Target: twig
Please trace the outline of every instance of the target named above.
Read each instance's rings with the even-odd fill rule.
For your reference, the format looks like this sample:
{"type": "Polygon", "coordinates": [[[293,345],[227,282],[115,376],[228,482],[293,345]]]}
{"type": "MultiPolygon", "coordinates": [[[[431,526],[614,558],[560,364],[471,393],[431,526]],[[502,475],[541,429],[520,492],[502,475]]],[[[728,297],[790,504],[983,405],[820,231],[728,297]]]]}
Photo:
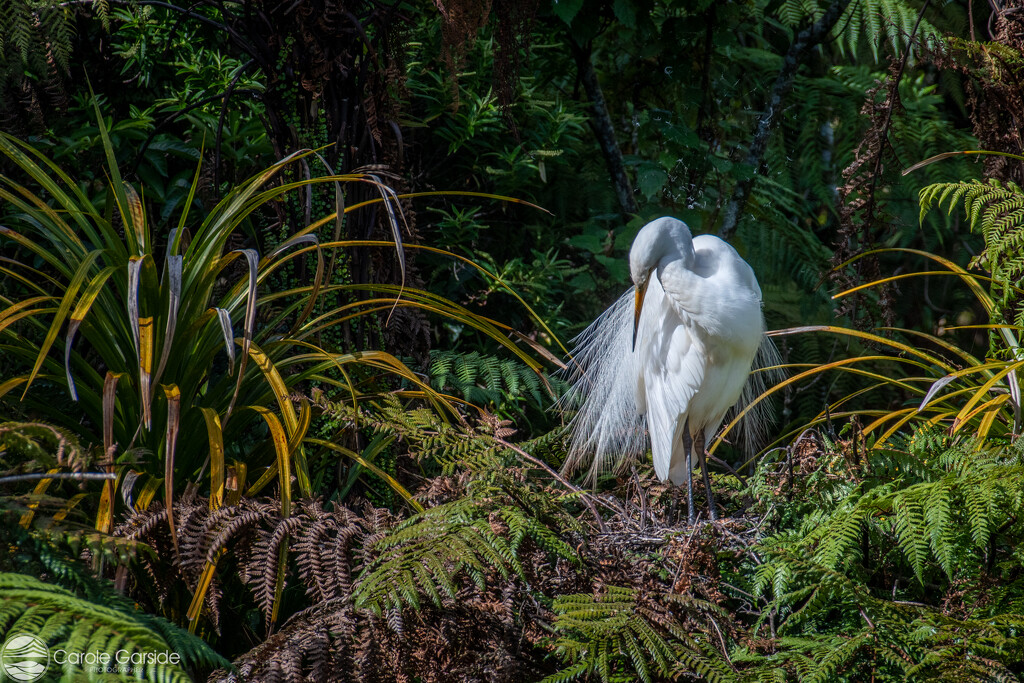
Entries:
{"type": "MultiPolygon", "coordinates": [[[[720,584],[746,597],[756,601],[759,598],[739,588],[734,585],[724,581],[719,580],[720,584]]],[[[763,600],[763,596],[760,598],[763,600]]]]}
{"type": "Polygon", "coordinates": [[[728,653],[728,647],[723,635],[714,618],[709,618],[710,623],[713,625],[719,637],[722,647],[721,653],[731,667],[733,664],[728,653]]]}
{"type": "Polygon", "coordinates": [[[641,505],[640,508],[640,527],[641,531],[645,531],[647,527],[647,501],[648,497],[646,489],[639,480],[639,476],[634,466],[633,471],[633,478],[641,505]]]}
{"type": "Polygon", "coordinates": [[[924,603],[912,601],[896,600],[891,601],[895,604],[906,605],[910,606],[926,608],[931,609],[932,606],[924,603]]]}
{"type": "Polygon", "coordinates": [[[703,511],[699,511],[694,524],[688,537],[682,548],[683,555],[681,556],[672,580],[673,589],[677,582],[685,557],[685,553],[694,535],[698,528],[698,524],[703,511]]]}
{"type": "Polygon", "coordinates": [[[708,460],[725,468],[745,486],[747,485],[747,479],[742,475],[728,463],[714,455],[708,453],[706,456],[708,460]]]}

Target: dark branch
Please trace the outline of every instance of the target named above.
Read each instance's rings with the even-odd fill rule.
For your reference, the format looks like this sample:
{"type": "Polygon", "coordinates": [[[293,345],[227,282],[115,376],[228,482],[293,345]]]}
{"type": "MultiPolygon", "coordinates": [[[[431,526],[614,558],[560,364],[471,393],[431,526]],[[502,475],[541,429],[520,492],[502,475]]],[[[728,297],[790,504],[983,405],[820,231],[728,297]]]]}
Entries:
{"type": "Polygon", "coordinates": [[[739,214],[746,204],[756,177],[762,170],[763,158],[771,131],[779,116],[783,99],[791,90],[798,68],[811,49],[824,41],[848,5],[851,0],[834,0],[819,20],[799,33],[787,52],[781,69],[770,91],[766,108],[758,119],[757,128],[746,159],[747,166],[754,169],[754,174],[738,182],[729,203],[726,207],[722,224],[719,229],[719,237],[728,240],[736,230],[739,214]]]}
{"type": "Polygon", "coordinates": [[[600,146],[619,204],[621,212],[627,219],[638,212],[631,183],[625,171],[622,154],[617,142],[614,129],[599,81],[591,60],[590,50],[577,44],[574,40],[570,39],[570,44],[576,60],[580,79],[591,105],[590,125],[600,146]]]}

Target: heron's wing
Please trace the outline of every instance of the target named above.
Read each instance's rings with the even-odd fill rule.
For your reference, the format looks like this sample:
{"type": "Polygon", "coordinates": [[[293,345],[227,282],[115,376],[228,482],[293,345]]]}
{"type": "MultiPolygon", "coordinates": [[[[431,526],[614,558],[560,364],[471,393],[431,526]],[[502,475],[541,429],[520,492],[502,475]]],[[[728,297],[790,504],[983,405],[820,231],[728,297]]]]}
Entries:
{"type": "Polygon", "coordinates": [[[685,456],[681,437],[690,403],[703,381],[705,372],[705,354],[689,323],[677,314],[657,278],[652,278],[645,299],[638,337],[636,360],[640,370],[637,384],[638,402],[644,402],[655,470],[660,479],[665,480],[671,477],[674,483],[681,483],[686,470],[681,469],[685,456]]]}
{"type": "Polygon", "coordinates": [[[727,277],[735,283],[735,287],[749,291],[759,302],[762,298],[762,294],[753,270],[750,266],[731,245],[714,235],[706,234],[694,237],[692,241],[695,254],[694,270],[706,277],[721,276],[727,277]]]}
{"type": "MultiPolygon", "coordinates": [[[[732,404],[736,403],[741,409],[752,402],[764,389],[766,378],[771,383],[770,375],[749,375],[750,368],[774,365],[777,354],[770,340],[766,337],[761,306],[761,292],[752,269],[731,246],[714,236],[702,235],[693,239],[695,257],[690,270],[677,260],[661,268],[659,274],[668,300],[679,315],[697,326],[714,360],[712,370],[708,370],[707,381],[714,386],[714,396],[702,396],[698,419],[703,422],[706,437],[711,438],[732,404]]],[[[740,439],[751,447],[759,441],[758,435],[770,421],[770,412],[762,402],[746,414],[740,425],[740,439]]]]}
{"type": "Polygon", "coordinates": [[[679,259],[658,266],[658,277],[670,305],[685,323],[699,326],[707,338],[725,339],[744,346],[743,354],[753,357],[764,331],[761,309],[761,293],[751,269],[729,245],[711,236],[699,236],[708,238],[699,243],[703,246],[696,252],[692,268],[679,259]]]}

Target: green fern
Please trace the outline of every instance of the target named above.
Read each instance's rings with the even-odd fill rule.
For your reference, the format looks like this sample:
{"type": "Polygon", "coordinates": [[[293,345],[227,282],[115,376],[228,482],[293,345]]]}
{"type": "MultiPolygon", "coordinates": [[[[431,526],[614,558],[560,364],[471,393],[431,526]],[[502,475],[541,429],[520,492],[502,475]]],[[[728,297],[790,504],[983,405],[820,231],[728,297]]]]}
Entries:
{"type": "MultiPolygon", "coordinates": [[[[4,78],[11,78],[22,73],[15,65],[32,72],[38,77],[44,77],[52,73],[50,62],[63,73],[68,73],[74,30],[74,14],[69,7],[53,0],[2,0],[0,4],[0,62],[6,62],[8,68],[0,71],[4,78]]],[[[109,4],[102,1],[95,1],[91,4],[97,11],[105,26],[109,30],[109,4]]]]}
{"type": "Polygon", "coordinates": [[[1019,626],[1024,617],[1024,600],[1020,599],[1019,558],[996,550],[1013,542],[1015,521],[1024,513],[1024,454],[1021,444],[952,437],[934,428],[892,439],[888,449],[869,449],[852,458],[840,441],[822,438],[815,469],[792,484],[792,503],[780,501],[778,481],[785,471],[768,459],[750,483],[752,494],[788,511],[780,519],[797,519],[757,542],[758,564],[752,568],[751,592],[765,601],[753,633],[770,627],[779,634],[770,653],[740,647],[733,651],[731,659],[754,678],[771,680],[781,675],[816,681],[856,681],[869,668],[877,680],[1016,680],[1010,675],[1024,658],[1019,626]]]}
{"type": "MultiPolygon", "coordinates": [[[[357,605],[381,612],[397,613],[404,606],[419,607],[423,598],[437,605],[456,599],[465,579],[483,591],[489,574],[528,580],[519,556],[528,547],[577,564],[577,554],[562,536],[581,527],[569,512],[574,506],[574,492],[554,489],[547,480],[530,476],[516,449],[526,450],[551,448],[552,435],[513,448],[506,442],[508,423],[485,412],[477,425],[448,423],[431,410],[406,408],[391,396],[370,410],[362,410],[356,415],[350,405],[321,402],[317,405],[339,423],[358,422],[376,435],[397,439],[420,463],[440,466],[442,476],[420,497],[437,504],[399,525],[374,545],[375,559],[362,571],[355,590],[357,605]],[[450,479],[458,479],[458,485],[446,485],[450,479]]],[[[436,362],[444,373],[454,373],[447,355],[436,362]]]]}
{"type": "Polygon", "coordinates": [[[771,653],[760,653],[741,646],[731,653],[732,662],[740,666],[749,680],[789,680],[787,673],[802,681],[861,681],[866,670],[877,680],[924,680],[1017,681],[1013,674],[1024,653],[1020,629],[1024,616],[1019,613],[1001,613],[988,617],[954,618],[941,609],[916,602],[902,602],[875,596],[866,585],[839,572],[829,571],[795,556],[790,564],[800,585],[771,601],[765,611],[785,616],[771,653]]]}
{"type": "Polygon", "coordinates": [[[545,404],[545,390],[537,373],[521,362],[484,355],[478,352],[464,353],[435,349],[431,352],[430,383],[438,391],[452,391],[470,403],[481,406],[489,406],[501,409],[525,401],[538,408],[543,408],[545,404]]]}
{"type": "MultiPolygon", "coordinates": [[[[985,447],[975,441],[964,440],[950,445],[926,467],[921,447],[909,442],[907,450],[897,456],[895,448],[871,456],[871,465],[881,460],[879,471],[851,490],[839,504],[821,509],[805,517],[798,545],[822,567],[842,571],[852,563],[863,561],[859,550],[864,531],[879,539],[880,544],[900,554],[919,581],[923,581],[931,563],[952,580],[962,572],[956,563],[986,548],[993,532],[1024,509],[1024,466],[1016,447],[1011,452],[999,447],[985,447]],[[888,463],[912,458],[918,460],[916,471],[900,471],[895,479],[889,479],[888,463]]],[[[792,547],[790,540],[781,538],[781,545],[792,547]]]]}
{"type": "Polygon", "coordinates": [[[556,616],[553,630],[558,634],[555,652],[568,666],[544,679],[543,683],[559,683],[593,675],[604,681],[630,681],[639,679],[648,682],[658,678],[674,677],[683,671],[690,671],[711,682],[739,680],[736,674],[712,643],[708,633],[683,628],[678,613],[695,613],[708,622],[723,618],[726,613],[715,605],[677,594],[665,593],[641,602],[633,589],[609,585],[596,594],[563,595],[556,598],[553,607],[556,616]]]}
{"type": "Polygon", "coordinates": [[[1024,194],[1015,183],[991,179],[986,182],[976,181],[932,184],[921,189],[919,197],[921,221],[935,207],[947,206],[950,214],[958,206],[963,205],[972,231],[980,231],[984,237],[985,249],[971,264],[987,268],[993,277],[992,294],[1004,316],[1018,326],[1024,324],[1024,308],[1020,304],[1017,284],[1024,273],[1024,194]]]}
{"type": "MultiPolygon", "coordinates": [[[[920,12],[918,5],[903,0],[861,0],[850,3],[834,30],[840,52],[844,54],[856,55],[863,44],[867,45],[875,62],[880,60],[879,46],[888,43],[893,54],[899,54],[912,34],[920,12]]],[[[817,20],[825,10],[817,0],[785,0],[778,9],[779,20],[785,25],[794,29],[804,24],[817,20]]],[[[916,38],[933,49],[944,43],[943,32],[927,18],[922,17],[917,28],[916,38]]]]}
{"type": "Polygon", "coordinates": [[[375,549],[380,553],[362,574],[355,591],[356,604],[380,613],[384,610],[397,610],[407,605],[419,608],[421,595],[438,605],[457,598],[461,579],[464,575],[481,590],[485,590],[488,572],[495,572],[504,578],[514,574],[524,581],[528,580],[518,556],[526,539],[553,556],[576,562],[575,552],[551,529],[546,527],[532,514],[512,505],[494,506],[470,496],[431,508],[402,524],[378,542],[375,549]]]}
{"type": "Polygon", "coordinates": [[[454,601],[458,590],[457,576],[464,571],[482,591],[485,585],[485,575],[491,568],[505,577],[512,571],[521,573],[522,569],[507,539],[494,532],[476,501],[460,499],[451,503],[432,508],[402,525],[378,544],[381,554],[367,570],[356,591],[357,605],[371,608],[379,613],[382,608],[397,609],[407,604],[419,608],[421,591],[440,606],[443,596],[454,601]]]}

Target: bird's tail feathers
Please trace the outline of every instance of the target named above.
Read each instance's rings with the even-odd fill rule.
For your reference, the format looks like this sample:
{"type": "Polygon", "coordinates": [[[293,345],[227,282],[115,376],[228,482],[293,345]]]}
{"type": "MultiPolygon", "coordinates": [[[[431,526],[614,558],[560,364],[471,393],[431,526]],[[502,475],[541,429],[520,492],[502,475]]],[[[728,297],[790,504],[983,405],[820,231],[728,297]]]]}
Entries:
{"type": "Polygon", "coordinates": [[[644,421],[636,406],[636,371],[632,349],[632,337],[635,295],[632,287],[574,340],[575,348],[565,373],[571,386],[556,406],[562,411],[579,410],[570,422],[570,448],[562,471],[572,472],[589,463],[589,477],[592,482],[600,472],[614,465],[629,462],[635,457],[642,455],[646,447],[644,421]]]}

